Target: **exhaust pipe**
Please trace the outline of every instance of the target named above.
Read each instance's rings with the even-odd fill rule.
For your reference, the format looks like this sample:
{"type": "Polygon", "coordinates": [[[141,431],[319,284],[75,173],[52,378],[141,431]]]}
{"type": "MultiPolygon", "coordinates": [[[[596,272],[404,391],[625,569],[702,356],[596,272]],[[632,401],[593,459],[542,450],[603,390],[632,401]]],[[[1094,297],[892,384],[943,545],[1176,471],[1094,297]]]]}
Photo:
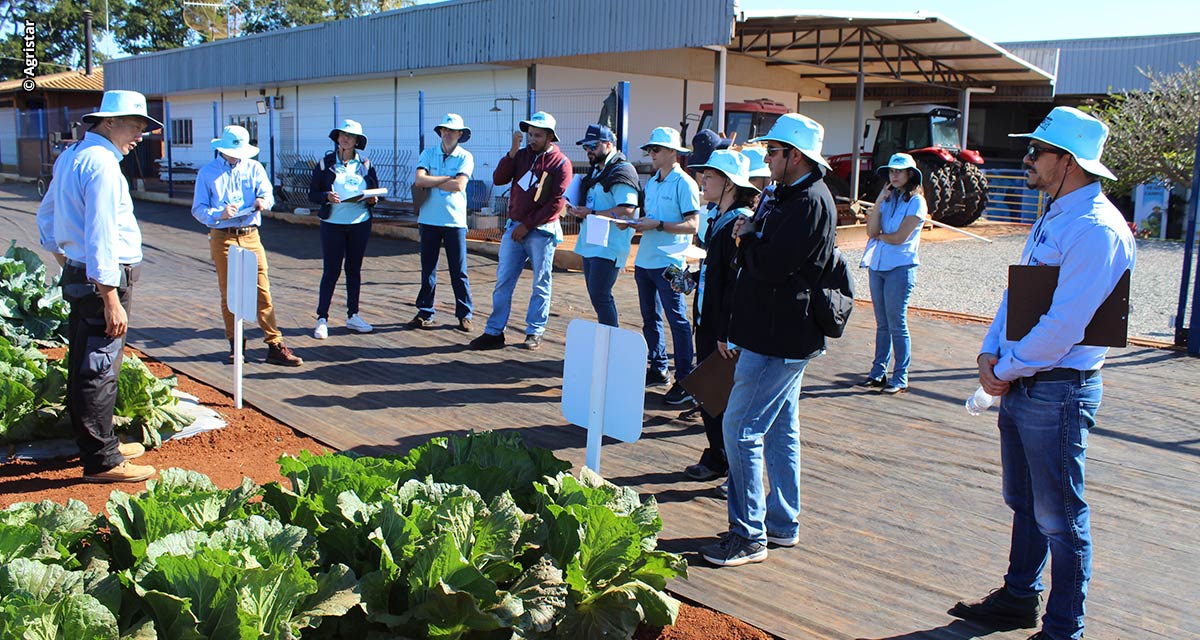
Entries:
{"type": "Polygon", "coordinates": [[[84,27],[85,49],[84,61],[85,63],[85,76],[91,76],[93,71],[92,26],[92,10],[84,10],[84,27]]]}

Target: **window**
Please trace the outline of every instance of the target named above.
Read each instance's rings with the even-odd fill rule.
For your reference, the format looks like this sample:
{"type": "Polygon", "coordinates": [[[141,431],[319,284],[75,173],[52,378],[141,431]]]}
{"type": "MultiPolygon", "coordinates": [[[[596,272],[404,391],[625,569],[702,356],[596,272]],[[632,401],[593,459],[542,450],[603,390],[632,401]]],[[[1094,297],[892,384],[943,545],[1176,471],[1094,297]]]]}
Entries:
{"type": "Polygon", "coordinates": [[[241,126],[245,128],[249,135],[249,141],[251,145],[258,146],[259,135],[258,126],[258,115],[235,115],[229,117],[228,124],[241,126]]]}
{"type": "Polygon", "coordinates": [[[193,143],[193,123],[192,119],[173,119],[171,122],[171,144],[175,146],[191,146],[193,143]]]}

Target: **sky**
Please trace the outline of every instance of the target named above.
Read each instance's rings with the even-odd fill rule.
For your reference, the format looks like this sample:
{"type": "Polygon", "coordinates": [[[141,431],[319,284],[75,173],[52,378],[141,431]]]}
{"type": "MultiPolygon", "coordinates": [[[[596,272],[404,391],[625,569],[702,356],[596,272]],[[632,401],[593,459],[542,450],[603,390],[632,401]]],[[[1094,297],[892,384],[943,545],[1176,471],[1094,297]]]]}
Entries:
{"type": "Polygon", "coordinates": [[[1088,2],[1077,0],[928,0],[883,2],[878,0],[847,0],[810,2],[793,0],[740,0],[739,5],[743,10],[769,10],[795,12],[811,9],[826,9],[830,11],[912,12],[920,10],[940,15],[975,35],[994,42],[1124,36],[1200,32],[1200,12],[1193,1],[1173,0],[1095,0],[1088,2]]]}

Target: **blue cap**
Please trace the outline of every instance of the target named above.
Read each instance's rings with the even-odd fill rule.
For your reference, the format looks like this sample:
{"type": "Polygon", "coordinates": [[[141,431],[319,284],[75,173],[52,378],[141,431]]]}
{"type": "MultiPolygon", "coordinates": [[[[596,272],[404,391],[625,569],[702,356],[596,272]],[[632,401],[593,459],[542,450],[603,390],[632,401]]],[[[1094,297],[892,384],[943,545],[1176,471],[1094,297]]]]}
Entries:
{"type": "Polygon", "coordinates": [[[688,160],[688,167],[692,168],[707,163],[713,151],[728,148],[733,144],[731,139],[721,137],[714,131],[707,129],[701,129],[692,139],[693,150],[688,160]]]}
{"type": "Polygon", "coordinates": [[[577,145],[598,142],[616,142],[616,138],[612,130],[606,126],[598,124],[589,124],[584,137],[576,142],[577,145]]]}

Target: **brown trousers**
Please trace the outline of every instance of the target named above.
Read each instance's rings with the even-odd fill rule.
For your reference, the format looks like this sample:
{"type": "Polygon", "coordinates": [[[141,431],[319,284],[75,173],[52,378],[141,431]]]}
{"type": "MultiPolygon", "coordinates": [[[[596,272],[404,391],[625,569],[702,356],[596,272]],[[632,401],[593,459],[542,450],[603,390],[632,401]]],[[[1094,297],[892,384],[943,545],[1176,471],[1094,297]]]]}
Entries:
{"type": "Polygon", "coordinates": [[[220,229],[210,229],[209,236],[211,254],[217,274],[220,293],[220,301],[227,340],[233,340],[235,317],[227,306],[228,256],[230,247],[236,246],[253,252],[257,257],[258,267],[257,290],[257,321],[264,334],[264,341],[269,345],[282,344],[282,335],[277,326],[269,285],[267,256],[261,243],[257,227],[242,235],[235,235],[220,229]]]}

